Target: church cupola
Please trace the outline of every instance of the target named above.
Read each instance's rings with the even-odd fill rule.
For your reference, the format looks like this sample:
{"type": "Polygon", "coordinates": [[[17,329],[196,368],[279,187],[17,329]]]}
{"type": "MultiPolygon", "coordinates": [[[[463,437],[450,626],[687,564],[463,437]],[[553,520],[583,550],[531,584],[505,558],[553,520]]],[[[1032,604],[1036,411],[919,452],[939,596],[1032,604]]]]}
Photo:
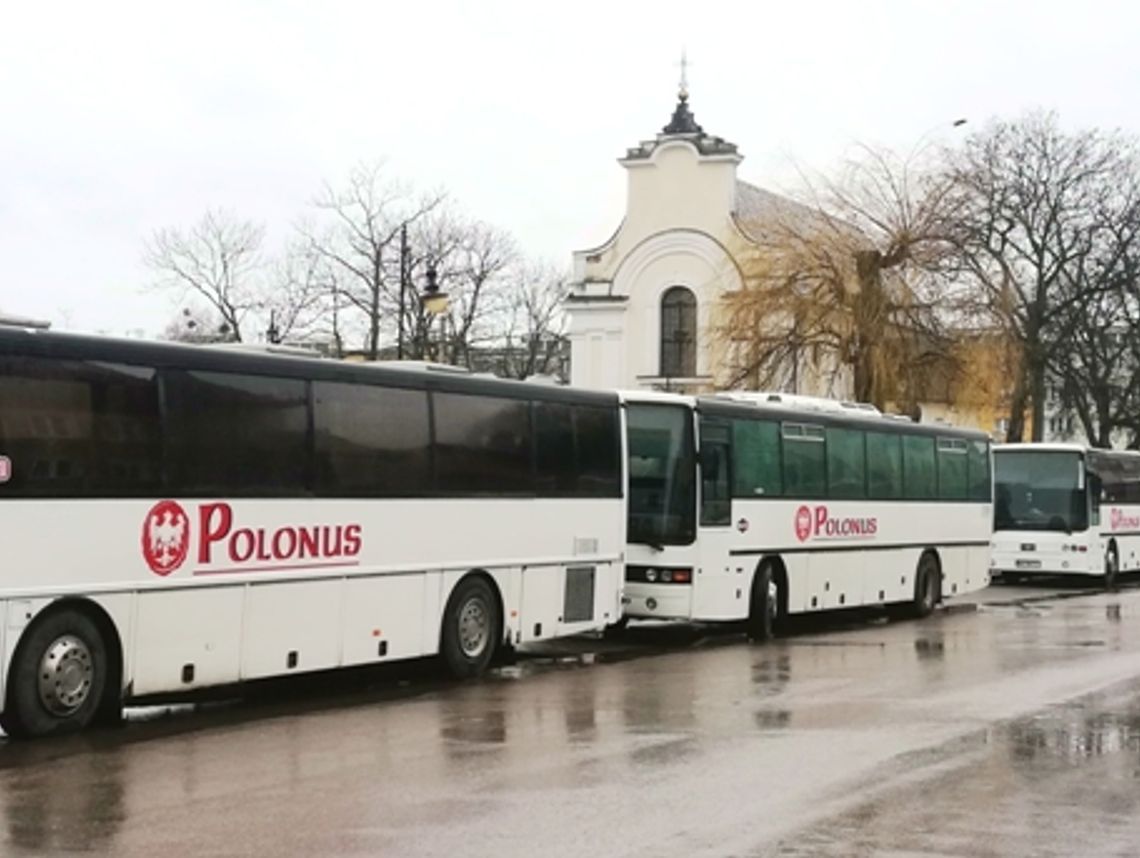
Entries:
{"type": "Polygon", "coordinates": [[[736,145],[720,137],[705,133],[702,126],[698,124],[689,104],[689,95],[687,81],[687,61],[683,54],[681,62],[682,73],[678,93],[678,100],[671,118],[654,140],[643,141],[636,147],[628,149],[623,162],[635,161],[650,158],[657,147],[670,140],[686,140],[692,144],[701,156],[735,156],[739,158],[736,145]]]}

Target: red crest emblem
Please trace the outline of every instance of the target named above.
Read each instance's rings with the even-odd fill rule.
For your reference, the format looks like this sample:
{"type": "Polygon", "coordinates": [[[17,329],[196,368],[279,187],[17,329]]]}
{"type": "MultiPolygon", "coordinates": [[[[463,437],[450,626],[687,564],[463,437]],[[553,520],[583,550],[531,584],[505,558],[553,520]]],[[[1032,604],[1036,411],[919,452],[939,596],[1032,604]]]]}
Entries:
{"type": "Polygon", "coordinates": [[[142,529],[142,549],[145,560],[152,571],[161,576],[169,575],[183,563],[187,555],[190,541],[189,518],[183,508],[176,502],[169,500],[158,502],[147,514],[142,529]]]}
{"type": "Polygon", "coordinates": [[[805,541],[812,535],[812,516],[810,508],[804,504],[797,511],[795,517],[795,532],[796,536],[801,543],[805,541]]]}

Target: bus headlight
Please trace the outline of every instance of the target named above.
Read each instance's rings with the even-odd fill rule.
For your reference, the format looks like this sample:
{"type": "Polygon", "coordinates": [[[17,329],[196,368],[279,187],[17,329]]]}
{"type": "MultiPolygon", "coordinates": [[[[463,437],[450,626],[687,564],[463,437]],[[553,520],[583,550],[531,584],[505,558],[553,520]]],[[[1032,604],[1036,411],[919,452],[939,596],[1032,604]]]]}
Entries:
{"type": "Polygon", "coordinates": [[[664,583],[668,583],[672,581],[672,573],[668,569],[663,569],[660,573],[660,581],[664,583]]]}
{"type": "Polygon", "coordinates": [[[645,575],[646,580],[651,583],[657,581],[657,570],[651,568],[646,570],[645,575]]]}

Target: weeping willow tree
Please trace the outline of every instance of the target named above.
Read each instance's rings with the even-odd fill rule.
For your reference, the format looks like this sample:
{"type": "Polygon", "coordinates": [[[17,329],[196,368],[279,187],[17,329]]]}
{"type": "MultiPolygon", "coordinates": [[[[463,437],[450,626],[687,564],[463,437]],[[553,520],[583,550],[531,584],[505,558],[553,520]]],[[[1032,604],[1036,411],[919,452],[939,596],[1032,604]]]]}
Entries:
{"type": "Polygon", "coordinates": [[[837,179],[808,185],[805,202],[770,205],[740,224],[750,241],[740,254],[743,288],[725,296],[716,335],[726,347],[726,386],[817,390],[912,411],[933,385],[947,387],[953,359],[946,331],[965,307],[955,303],[951,284],[940,272],[949,249],[947,225],[951,216],[948,187],[936,171],[917,169],[915,154],[904,160],[893,154],[865,147],[837,179]]]}

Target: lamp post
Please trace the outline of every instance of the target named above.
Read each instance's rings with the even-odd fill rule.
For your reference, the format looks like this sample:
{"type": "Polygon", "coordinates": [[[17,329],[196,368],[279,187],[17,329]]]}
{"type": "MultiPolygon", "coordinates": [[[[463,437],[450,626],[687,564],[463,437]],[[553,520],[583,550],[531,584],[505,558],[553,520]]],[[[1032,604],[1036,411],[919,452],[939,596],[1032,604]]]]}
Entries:
{"type": "Polygon", "coordinates": [[[966,118],[961,117],[953,120],[940,122],[932,126],[922,133],[916,140],[911,149],[907,162],[911,162],[930,145],[928,138],[937,133],[942,132],[948,129],[956,129],[966,125],[968,121],[966,118]]]}
{"type": "MultiPolygon", "coordinates": [[[[446,333],[446,315],[449,305],[449,296],[444,292],[440,291],[438,283],[438,273],[434,263],[429,263],[426,272],[426,285],[420,297],[422,308],[433,320],[436,316],[440,318],[440,340],[436,353],[437,360],[442,356],[446,333]]],[[[431,322],[429,321],[427,328],[427,346],[431,344],[431,322]]]]}
{"type": "Polygon", "coordinates": [[[405,299],[407,283],[409,275],[409,250],[407,240],[407,227],[405,223],[401,228],[400,259],[399,290],[398,325],[397,360],[402,360],[404,356],[405,299]]]}

